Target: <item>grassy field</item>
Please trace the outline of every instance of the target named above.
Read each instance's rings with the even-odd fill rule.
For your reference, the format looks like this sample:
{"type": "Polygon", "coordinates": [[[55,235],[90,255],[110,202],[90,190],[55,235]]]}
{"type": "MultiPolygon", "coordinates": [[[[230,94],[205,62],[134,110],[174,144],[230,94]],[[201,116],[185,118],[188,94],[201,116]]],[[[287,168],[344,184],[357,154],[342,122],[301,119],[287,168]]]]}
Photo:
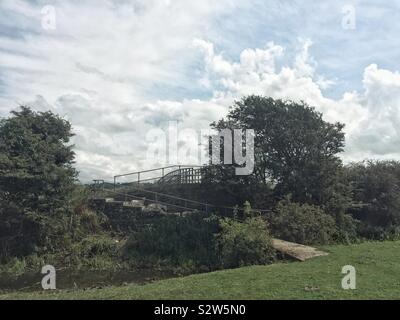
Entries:
{"type": "Polygon", "coordinates": [[[0,299],[400,299],[400,241],[394,242],[371,242],[348,246],[329,246],[322,249],[329,252],[329,256],[315,258],[306,262],[279,263],[267,266],[254,266],[165,280],[141,286],[137,285],[131,285],[99,289],[27,293],[13,293],[0,296],[0,299]],[[341,270],[344,265],[351,265],[356,268],[357,276],[357,290],[342,290],[341,285],[342,274],[341,270]]]}

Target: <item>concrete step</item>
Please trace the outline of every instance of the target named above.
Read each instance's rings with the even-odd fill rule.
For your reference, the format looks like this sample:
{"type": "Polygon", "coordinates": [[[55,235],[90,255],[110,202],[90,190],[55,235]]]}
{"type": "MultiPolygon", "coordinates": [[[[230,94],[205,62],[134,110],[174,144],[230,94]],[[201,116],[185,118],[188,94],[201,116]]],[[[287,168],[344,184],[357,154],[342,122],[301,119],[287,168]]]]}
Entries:
{"type": "Polygon", "coordinates": [[[143,207],[141,208],[145,207],[145,200],[133,200],[129,201],[124,201],[123,204],[124,207],[143,207]]]}

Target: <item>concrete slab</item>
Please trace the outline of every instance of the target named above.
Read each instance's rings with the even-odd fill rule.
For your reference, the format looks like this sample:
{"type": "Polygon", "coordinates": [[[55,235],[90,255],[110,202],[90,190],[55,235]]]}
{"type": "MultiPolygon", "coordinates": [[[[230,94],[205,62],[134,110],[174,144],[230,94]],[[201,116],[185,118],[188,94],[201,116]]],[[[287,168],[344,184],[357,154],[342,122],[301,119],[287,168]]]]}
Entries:
{"type": "Polygon", "coordinates": [[[305,261],[312,258],[320,256],[325,256],[329,254],[319,250],[313,247],[308,246],[282,240],[278,239],[272,239],[272,244],[274,248],[278,251],[283,253],[300,261],[305,261]]]}

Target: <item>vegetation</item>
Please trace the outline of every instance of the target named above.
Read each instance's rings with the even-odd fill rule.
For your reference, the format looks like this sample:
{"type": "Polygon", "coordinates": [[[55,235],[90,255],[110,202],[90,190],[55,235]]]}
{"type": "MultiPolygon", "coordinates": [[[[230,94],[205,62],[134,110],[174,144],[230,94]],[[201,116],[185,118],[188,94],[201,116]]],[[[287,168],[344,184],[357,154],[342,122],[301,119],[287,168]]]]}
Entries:
{"type": "Polygon", "coordinates": [[[266,266],[252,266],[160,281],[143,286],[135,285],[97,289],[45,292],[15,293],[0,295],[0,299],[169,299],[263,299],[398,299],[400,290],[398,276],[400,272],[400,259],[398,253],[400,246],[400,242],[389,241],[385,242],[367,242],[355,245],[337,245],[322,248],[331,254],[303,262],[279,263],[266,266]],[[356,290],[342,290],[341,283],[343,276],[342,267],[350,264],[356,268],[356,290]]]}
{"type": "Polygon", "coordinates": [[[12,117],[0,121],[0,233],[0,262],[4,261],[10,257],[21,256],[34,253],[42,248],[46,251],[53,250],[61,245],[65,238],[59,235],[66,235],[71,229],[70,223],[72,210],[70,206],[71,196],[75,186],[77,173],[72,166],[74,157],[72,146],[67,145],[72,135],[71,126],[67,121],[49,112],[34,112],[28,108],[22,106],[20,111],[12,111],[12,117]]]}
{"type": "Polygon", "coordinates": [[[217,237],[217,249],[221,256],[221,263],[224,268],[230,268],[256,264],[267,264],[273,262],[275,258],[275,251],[272,246],[271,238],[269,232],[266,221],[260,217],[252,217],[246,219],[242,222],[227,218],[221,220],[221,230],[217,237]]]}
{"type": "Polygon", "coordinates": [[[360,163],[353,163],[347,167],[347,178],[354,191],[354,200],[360,204],[357,207],[353,208],[351,212],[354,217],[361,221],[359,232],[360,236],[371,239],[378,239],[380,240],[394,238],[398,239],[400,235],[400,163],[395,161],[368,161],[360,163]]]}
{"type": "Polygon", "coordinates": [[[258,217],[249,217],[241,221],[229,218],[220,219],[216,216],[211,216],[197,212],[185,217],[169,217],[161,218],[153,224],[145,229],[132,234],[124,247],[124,255],[143,267],[147,268],[156,265],[167,267],[169,266],[185,268],[191,271],[210,271],[223,268],[255,264],[266,264],[274,261],[275,252],[271,244],[271,239],[265,219],[258,217]]]}
{"type": "Polygon", "coordinates": [[[162,217],[157,221],[141,230],[130,235],[129,239],[123,249],[124,256],[135,261],[139,265],[147,268],[156,265],[165,266],[182,267],[193,271],[198,270],[207,271],[214,270],[218,264],[218,258],[215,250],[214,239],[219,227],[217,217],[197,212],[184,217],[171,216],[173,217],[162,217]]]}
{"type": "Polygon", "coordinates": [[[304,244],[326,244],[332,242],[335,236],[336,230],[335,220],[331,216],[327,214],[319,207],[311,205],[291,202],[288,198],[279,202],[274,212],[270,215],[269,220],[271,225],[271,229],[275,236],[275,237],[289,241],[304,244]]]}
{"type": "MultiPolygon", "coordinates": [[[[90,209],[88,187],[79,184],[74,166],[74,154],[70,139],[73,135],[70,122],[50,112],[36,112],[26,107],[12,112],[9,118],[0,120],[0,271],[20,274],[29,270],[39,270],[44,263],[75,269],[105,270],[151,268],[189,272],[202,272],[258,264],[268,264],[276,260],[271,243],[272,236],[303,244],[322,245],[337,243],[357,243],[367,240],[398,240],[400,235],[400,161],[368,161],[343,165],[339,157],[344,145],[343,125],[339,123],[332,124],[322,120],[322,115],[303,102],[298,103],[257,96],[248,96],[235,103],[225,118],[210,125],[220,131],[228,128],[255,129],[255,172],[247,176],[237,176],[233,165],[212,165],[204,167],[202,183],[196,187],[196,192],[203,202],[236,207],[232,212],[220,211],[216,205],[214,215],[199,213],[157,218],[138,228],[136,216],[131,220],[136,227],[122,231],[111,224],[105,212],[90,209]],[[251,205],[265,210],[252,210],[251,205]]],[[[331,257],[315,260],[331,265],[333,257],[346,264],[351,262],[350,255],[352,248],[360,258],[364,256],[356,248],[382,248],[380,259],[391,259],[383,255],[393,251],[389,244],[366,244],[355,247],[329,247],[333,253],[331,257]]],[[[252,269],[244,269],[185,279],[205,280],[204,288],[212,288],[210,281],[216,275],[222,279],[227,275],[235,281],[237,276],[252,269]]],[[[133,297],[146,294],[157,287],[163,293],[164,281],[158,286],[132,287],[101,292],[125,292],[133,297]]],[[[281,269],[307,276],[303,265],[292,264],[300,269],[283,264],[281,269]]],[[[341,293],[330,289],[321,296],[339,297],[341,293]]],[[[275,267],[254,267],[258,271],[273,272],[275,267]]],[[[265,292],[261,293],[255,289],[254,297],[270,297],[265,292]]],[[[312,270],[319,262],[306,262],[305,266],[312,270]]],[[[286,282],[292,275],[280,278],[276,273],[275,278],[286,282]]],[[[188,297],[202,294],[189,290],[188,297]]],[[[285,298],[287,293],[270,289],[285,298]]],[[[171,280],[170,285],[178,284],[180,280],[171,280]]],[[[375,266],[371,263],[369,271],[374,271],[375,266]]],[[[328,283],[318,278],[322,286],[328,283]]],[[[255,281],[260,284],[264,282],[256,277],[255,281]]],[[[298,281],[306,281],[303,276],[298,281]]]]}
{"type": "Polygon", "coordinates": [[[12,117],[0,120],[0,270],[19,274],[31,269],[38,270],[43,265],[43,261],[66,267],[79,268],[83,265],[90,268],[101,260],[109,262],[116,255],[102,249],[91,255],[87,250],[94,250],[99,244],[100,239],[110,242],[114,241],[102,231],[107,227],[107,218],[103,215],[94,213],[88,206],[88,188],[77,183],[77,171],[73,168],[74,153],[69,142],[72,136],[71,127],[69,122],[50,112],[35,112],[24,106],[18,111],[12,111],[12,117]]]}
{"type": "Polygon", "coordinates": [[[226,128],[233,129],[253,129],[255,133],[255,170],[252,178],[259,184],[275,183],[275,191],[279,196],[291,194],[294,201],[303,203],[322,204],[330,197],[331,186],[335,179],[336,172],[342,164],[337,154],[344,150],[344,134],[342,130],[344,125],[339,123],[331,124],[322,119],[322,114],[304,103],[298,103],[257,96],[248,96],[239,101],[235,102],[226,118],[211,124],[213,128],[220,131],[226,128]]]}
{"type": "MultiPolygon", "coordinates": [[[[344,166],[338,156],[343,150],[344,142],[343,125],[339,123],[331,124],[322,119],[322,115],[306,104],[257,96],[247,96],[234,104],[225,118],[211,124],[212,128],[220,132],[225,129],[254,129],[256,133],[255,140],[255,172],[248,176],[236,176],[234,165],[213,165],[204,169],[204,188],[211,197],[228,198],[231,205],[240,204],[249,199],[253,206],[275,212],[270,218],[273,235],[308,244],[316,244],[332,242],[356,242],[363,239],[398,239],[400,232],[400,163],[396,161],[368,161],[344,166]],[[295,203],[287,204],[285,198],[289,198],[295,203]]],[[[221,158],[225,152],[221,147],[221,158]]]]}

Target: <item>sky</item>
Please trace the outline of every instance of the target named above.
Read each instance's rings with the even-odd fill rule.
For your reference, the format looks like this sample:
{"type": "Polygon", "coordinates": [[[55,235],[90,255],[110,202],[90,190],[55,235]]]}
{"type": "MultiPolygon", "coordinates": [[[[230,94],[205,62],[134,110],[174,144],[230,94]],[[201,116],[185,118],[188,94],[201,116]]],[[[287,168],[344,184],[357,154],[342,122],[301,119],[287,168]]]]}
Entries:
{"type": "Polygon", "coordinates": [[[206,0],[198,1],[176,0],[93,0],[47,1],[0,0],[0,117],[6,117],[20,105],[27,105],[38,111],[51,110],[69,120],[73,126],[76,163],[82,181],[100,178],[111,180],[113,175],[170,164],[169,159],[149,157],[149,146],[161,146],[162,135],[173,122],[179,127],[178,146],[203,147],[189,132],[207,129],[210,123],[223,117],[236,99],[249,94],[257,94],[295,101],[303,100],[323,113],[324,119],[331,122],[339,121],[345,124],[346,146],[342,157],[345,162],[367,159],[400,159],[400,80],[399,67],[400,1],[391,0],[379,2],[371,0],[335,1],[206,0]]]}

